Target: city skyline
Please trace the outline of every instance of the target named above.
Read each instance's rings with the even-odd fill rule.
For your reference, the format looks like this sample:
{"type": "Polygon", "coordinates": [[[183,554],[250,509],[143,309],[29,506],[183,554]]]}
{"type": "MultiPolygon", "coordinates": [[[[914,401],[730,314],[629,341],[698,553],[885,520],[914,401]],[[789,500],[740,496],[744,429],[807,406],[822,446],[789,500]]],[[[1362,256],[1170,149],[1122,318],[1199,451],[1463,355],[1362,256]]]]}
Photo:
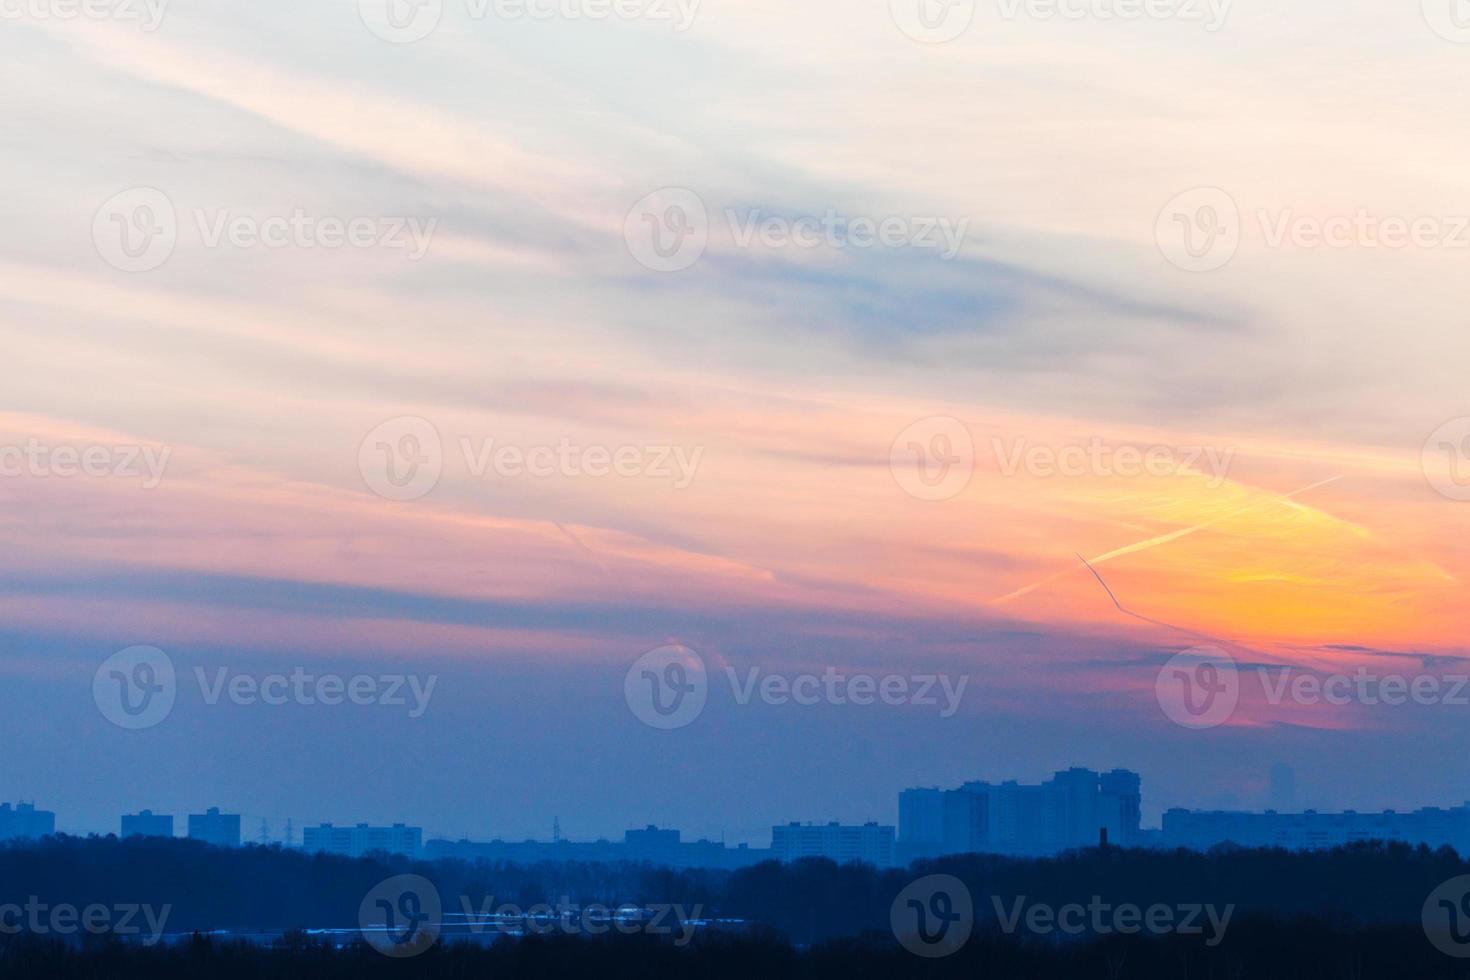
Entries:
{"type": "MultiPolygon", "coordinates": [[[[1124,769],[1096,771],[1076,766],[1052,772],[1051,778],[1030,785],[1015,779],[967,780],[954,788],[910,787],[897,791],[892,816],[857,819],[832,815],[773,821],[765,838],[727,840],[726,834],[701,835],[695,843],[770,851],[781,828],[884,826],[894,832],[893,862],[906,863],[917,858],[974,851],[1032,856],[1097,845],[1102,829],[1113,846],[1160,846],[1204,839],[1213,832],[1200,827],[1235,828],[1255,846],[1283,840],[1253,817],[1362,818],[1364,828],[1399,826],[1371,820],[1388,816],[1413,818],[1465,814],[1465,846],[1470,846],[1470,793],[1465,800],[1409,803],[1371,811],[1281,807],[1282,783],[1294,783],[1295,773],[1280,763],[1272,768],[1268,804],[1252,809],[1178,805],[1160,809],[1160,819],[1151,824],[1144,819],[1142,776],[1124,769]],[[988,797],[983,811],[955,810],[953,797],[975,798],[988,797]],[[1053,829],[1047,829],[1053,819],[1063,821],[1053,829]]],[[[344,844],[366,830],[401,841],[400,831],[415,834],[415,849],[436,843],[447,856],[456,844],[495,845],[608,844],[641,831],[565,833],[560,815],[552,817],[550,839],[502,833],[441,833],[404,818],[376,824],[361,819],[307,820],[291,816],[268,818],[224,812],[218,806],[187,814],[182,823],[173,812],[148,807],[121,815],[118,830],[57,826],[55,812],[39,808],[33,800],[0,804],[0,838],[60,833],[191,837],[230,844],[281,843],[311,850],[311,834],[348,854],[372,849],[363,843],[344,844]],[[16,824],[27,828],[39,813],[47,830],[11,834],[6,821],[26,812],[34,815],[16,824]],[[222,819],[230,822],[222,832],[212,829],[222,819]]],[[[1351,831],[1338,819],[1332,840],[1370,839],[1371,830],[1351,831]]],[[[683,830],[654,822],[634,826],[680,838],[683,830]]],[[[1444,840],[1461,839],[1444,830],[1444,840]]],[[[1391,830],[1384,839],[1402,839],[1391,830]]]]}
{"type": "Polygon", "coordinates": [[[942,4],[952,37],[900,0],[851,8],[834,0],[664,5],[670,19],[509,16],[495,5],[423,4],[444,14],[406,30],[354,3],[143,4],[158,17],[44,16],[44,0],[6,16],[0,58],[26,109],[25,134],[0,160],[13,199],[0,264],[8,395],[0,415],[0,711],[8,721],[7,794],[47,800],[78,827],[107,826],[114,806],[182,808],[176,786],[235,812],[443,823],[442,832],[537,834],[556,816],[601,834],[649,821],[748,841],[789,815],[884,817],[896,772],[924,785],[957,785],[981,772],[1045,779],[1058,758],[1149,773],[1148,821],[1175,805],[1258,806],[1278,761],[1294,766],[1299,797],[1323,808],[1368,810],[1466,795],[1464,582],[1470,577],[1470,408],[1464,388],[1462,128],[1454,99],[1466,62],[1446,0],[1385,12],[1368,0],[1262,9],[1226,2],[1155,7],[1138,18],[1048,15],[1032,3],[942,4]],[[678,728],[629,710],[629,670],[652,650],[693,650],[705,671],[699,717],[678,728]],[[119,683],[138,706],[162,674],[103,666],[139,647],[168,657],[176,681],[168,716],[145,728],[98,709],[119,683]],[[1201,645],[1220,650],[1197,678],[1234,680],[1219,719],[1195,719],[1159,692],[1196,683],[1174,659],[1201,645]],[[1327,82],[1304,85],[1296,36],[1332,53],[1327,82]],[[827,674],[871,679],[879,699],[833,687],[827,674]],[[1427,682],[1434,698],[1393,701],[1427,682]]]}

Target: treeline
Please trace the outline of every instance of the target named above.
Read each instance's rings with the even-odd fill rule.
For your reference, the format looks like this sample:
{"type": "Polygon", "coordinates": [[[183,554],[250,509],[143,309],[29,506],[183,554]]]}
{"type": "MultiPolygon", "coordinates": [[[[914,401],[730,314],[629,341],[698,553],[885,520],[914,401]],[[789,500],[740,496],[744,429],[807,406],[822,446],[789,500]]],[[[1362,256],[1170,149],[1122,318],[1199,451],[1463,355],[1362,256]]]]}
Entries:
{"type": "Polygon", "coordinates": [[[990,980],[1400,980],[1464,980],[1470,976],[1470,961],[1452,959],[1429,947],[1419,929],[1406,925],[1351,928],[1314,919],[1287,921],[1252,919],[1241,922],[1221,945],[1211,948],[1180,936],[1112,937],[1065,944],[1019,941],[992,933],[979,934],[951,957],[932,960],[916,958],[882,935],[861,936],[802,950],[771,934],[708,934],[683,949],[647,936],[535,937],[489,945],[439,945],[412,959],[388,959],[361,942],[337,948],[302,937],[288,937],[274,947],[199,938],[169,946],[150,947],[107,940],[76,946],[36,937],[0,938],[0,976],[13,980],[167,980],[174,978],[309,980],[465,980],[492,977],[502,980],[555,980],[596,976],[605,980],[686,980],[690,977],[777,980],[859,980],[900,978],[990,980]]]}
{"type": "Polygon", "coordinates": [[[1014,913],[1018,901],[1057,908],[1070,903],[1086,904],[1095,896],[1113,907],[1126,903],[1144,908],[1160,904],[1176,909],[1194,905],[1234,906],[1234,918],[1256,916],[1283,922],[1308,917],[1359,926],[1420,923],[1424,903],[1432,891],[1448,880],[1470,872],[1470,866],[1450,848],[1436,850],[1399,844],[1365,843],[1329,851],[1300,852],[1271,849],[1220,848],[1210,852],[1088,849],[1043,859],[1022,859],[988,855],[966,855],[919,862],[907,869],[880,871],[864,866],[837,866],[825,861],[805,861],[786,866],[769,863],[733,873],[718,899],[720,908],[772,924],[799,943],[817,943],[870,930],[888,930],[891,902],[905,886],[924,875],[943,874],[959,878],[969,890],[977,922],[983,927],[1014,913]]]}
{"type": "Polygon", "coordinates": [[[614,905],[662,902],[706,905],[725,888],[728,872],[698,870],[676,871],[644,864],[552,863],[521,865],[450,860],[424,862],[386,853],[358,859],[304,852],[275,845],[219,848],[188,839],[105,836],[81,838],[61,835],[38,840],[0,843],[0,904],[23,904],[33,896],[49,906],[128,905],[170,906],[168,932],[227,930],[254,931],[356,927],[360,902],[369,891],[389,876],[412,873],[431,879],[443,898],[446,912],[459,909],[462,895],[477,908],[486,902],[517,904],[524,908],[568,897],[573,901],[614,905]]]}
{"type": "Polygon", "coordinates": [[[865,934],[890,935],[890,910],[898,893],[922,875],[943,874],[960,878],[972,895],[977,931],[983,932],[1019,900],[1058,907],[1099,897],[1107,903],[1234,906],[1235,923],[1251,917],[1285,923],[1306,917],[1354,928],[1419,924],[1424,901],[1439,884],[1470,871],[1470,866],[1452,851],[1370,843],[1326,852],[1222,849],[1207,853],[1091,849],[1039,861],[969,854],[920,863],[902,871],[811,860],[784,866],[773,862],[739,870],[675,870],[635,864],[546,864],[526,866],[448,861],[424,862],[384,855],[355,860],[257,845],[225,850],[183,839],[62,837],[0,845],[0,905],[36,898],[48,905],[171,905],[167,933],[219,930],[262,931],[356,927],[362,898],[388,876],[413,873],[433,881],[448,912],[460,909],[462,895],[473,907],[512,902],[523,908],[567,898],[574,903],[702,906],[704,917],[725,916],[768,928],[801,948],[865,934]]]}

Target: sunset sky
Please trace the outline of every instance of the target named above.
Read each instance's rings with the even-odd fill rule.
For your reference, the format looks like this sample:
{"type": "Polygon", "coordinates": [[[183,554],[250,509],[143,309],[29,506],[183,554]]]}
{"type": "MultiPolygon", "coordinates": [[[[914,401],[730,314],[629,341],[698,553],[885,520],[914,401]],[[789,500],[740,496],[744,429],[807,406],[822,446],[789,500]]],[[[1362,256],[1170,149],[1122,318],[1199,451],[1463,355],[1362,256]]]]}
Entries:
{"type": "Polygon", "coordinates": [[[175,0],[153,32],[125,19],[7,18],[0,26],[0,80],[10,94],[0,135],[0,310],[5,352],[0,447],[136,447],[167,463],[161,475],[0,475],[0,698],[8,739],[0,799],[36,799],[68,830],[112,830],[121,811],[228,809],[258,820],[409,821],[457,837],[597,836],[650,822],[762,845],[775,821],[896,819],[901,788],[1124,766],[1143,774],[1146,825],[1169,805],[1262,807],[1271,764],[1293,765],[1303,806],[1371,808],[1458,804],[1470,797],[1470,706],[1269,705],[1248,691],[1228,725],[1195,732],[1169,722],[1154,694],[1158,668],[1179,650],[1209,642],[1246,665],[1451,676],[1469,672],[1470,501],[1470,421],[1465,92],[1470,55],[1415,4],[1238,1],[1216,31],[1195,20],[1046,19],[984,0],[967,32],[941,44],[906,37],[884,0],[702,0],[691,21],[476,18],[463,0],[447,0],[436,31],[410,44],[375,37],[356,2],[175,0]],[[261,674],[297,668],[439,676],[432,706],[420,719],[386,707],[205,704],[193,668],[261,674]],[[727,689],[725,667],[766,672],[940,673],[971,680],[953,718],[919,706],[738,704],[727,689]],[[301,212],[312,218],[409,219],[432,232],[416,260],[405,249],[209,244],[221,215],[259,221],[301,212]],[[179,706],[157,728],[124,732],[99,714],[90,691],[99,663],[135,644],[162,648],[180,669],[179,706]],[[688,728],[657,732],[623,701],[624,673],[643,652],[673,642],[699,652],[711,669],[710,707],[688,728]],[[745,221],[827,215],[966,228],[961,249],[742,242],[745,221]],[[473,451],[489,441],[524,449],[565,444],[666,455],[672,475],[476,474],[473,451]],[[708,248],[688,269],[649,269],[628,237],[639,201],[672,188],[692,192],[708,211],[708,248]],[[1219,268],[1190,272],[1171,261],[1166,208],[1198,187],[1220,190],[1239,208],[1239,250],[1219,268]],[[362,466],[385,422],[422,418],[441,439],[442,476],[416,500],[385,499],[362,466]],[[109,261],[107,202],[142,187],[162,194],[177,215],[177,246],[157,268],[129,272],[109,261]],[[950,418],[970,437],[973,475],[944,500],[909,492],[908,433],[926,447],[950,418]],[[1363,214],[1434,228],[1422,243],[1274,241],[1282,224],[1363,214]],[[1153,452],[1164,473],[1050,472],[1018,460],[1088,446],[1153,452]]]}

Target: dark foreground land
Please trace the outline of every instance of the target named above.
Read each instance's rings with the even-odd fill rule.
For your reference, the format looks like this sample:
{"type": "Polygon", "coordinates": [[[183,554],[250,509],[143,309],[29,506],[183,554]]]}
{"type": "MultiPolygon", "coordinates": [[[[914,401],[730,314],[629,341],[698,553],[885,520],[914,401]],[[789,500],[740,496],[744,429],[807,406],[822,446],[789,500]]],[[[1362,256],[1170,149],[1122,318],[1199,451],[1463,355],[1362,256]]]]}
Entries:
{"type": "MultiPolygon", "coordinates": [[[[411,861],[387,856],[350,860],[261,847],[219,850],[190,841],[62,837],[0,847],[0,980],[173,978],[636,978],[959,977],[1004,980],[1153,980],[1470,979],[1470,900],[1451,887],[1470,867],[1453,852],[1369,844],[1321,854],[1227,850],[1212,853],[1089,850],[1043,861],[969,855],[888,871],[814,861],[730,871],[672,870],[640,865],[501,865],[411,861]],[[448,932],[413,957],[387,957],[356,932],[365,897],[387,880],[407,873],[432,881],[448,920],[461,910],[562,903],[643,908],[672,904],[699,921],[699,928],[654,934],[555,928],[465,937],[448,932]],[[894,914],[915,886],[935,876],[960,884],[970,904],[964,939],[947,955],[925,958],[906,948],[895,931],[894,914]],[[1226,924],[1201,918],[1199,930],[1139,929],[1128,935],[1078,915],[1079,930],[1040,929],[1018,910],[1099,904],[1108,907],[1231,909],[1226,924]],[[56,933],[48,916],[57,907],[123,909],[143,905],[169,909],[166,927],[153,936],[104,928],[56,933]],[[1432,938],[1423,921],[1426,908],[1444,915],[1444,929],[1432,938]],[[49,910],[28,919],[23,907],[49,910]]],[[[921,891],[923,909],[936,914],[950,910],[921,891]]]]}
{"type": "Polygon", "coordinates": [[[25,939],[0,948],[0,976],[59,980],[157,978],[371,980],[375,978],[467,978],[601,978],[635,980],[714,978],[995,978],[999,980],[1092,980],[1115,978],[1189,978],[1196,980],[1308,980],[1312,978],[1461,978],[1470,976],[1470,967],[1427,946],[1421,932],[1409,926],[1346,930],[1306,921],[1291,923],[1248,923],[1218,947],[1210,950],[1179,937],[1110,939],[1055,945],[991,935],[974,937],[957,954],[941,959],[921,960],[880,937],[834,942],[800,952],[777,937],[728,937],[701,939],[682,949],[647,937],[530,937],[489,946],[438,945],[411,959],[389,959],[364,943],[338,948],[288,940],[275,948],[200,938],[164,948],[110,942],[83,949],[60,942],[25,939]]]}

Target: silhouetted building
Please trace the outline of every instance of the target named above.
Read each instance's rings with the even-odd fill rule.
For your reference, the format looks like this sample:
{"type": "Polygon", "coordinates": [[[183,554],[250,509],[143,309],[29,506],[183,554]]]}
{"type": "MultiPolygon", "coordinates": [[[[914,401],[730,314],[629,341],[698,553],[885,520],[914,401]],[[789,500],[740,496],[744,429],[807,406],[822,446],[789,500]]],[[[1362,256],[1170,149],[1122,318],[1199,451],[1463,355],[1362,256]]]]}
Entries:
{"type": "Polygon", "coordinates": [[[241,841],[241,819],[239,815],[222,814],[216,806],[207,810],[205,814],[192,814],[188,816],[188,837],[221,847],[238,847],[241,841]]]}
{"type": "Polygon", "coordinates": [[[936,787],[907,789],[901,792],[899,798],[899,813],[898,840],[904,845],[935,854],[942,853],[945,836],[945,822],[944,791],[936,787]]]}
{"type": "Polygon", "coordinates": [[[835,822],[824,824],[802,824],[794,823],[772,827],[772,856],[786,863],[804,858],[827,858],[841,864],[860,862],[882,867],[892,867],[895,857],[895,828],[871,822],[860,826],[841,825],[835,822]]]}
{"type": "Polygon", "coordinates": [[[135,836],[152,837],[174,837],[174,819],[172,815],[155,814],[150,810],[144,809],[136,815],[122,815],[120,836],[126,838],[135,836]]]}
{"type": "Polygon", "coordinates": [[[651,860],[672,855],[681,845],[681,832],[675,829],[660,828],[655,825],[650,824],[641,829],[632,829],[625,831],[624,844],[629,854],[645,855],[651,860]]]}
{"type": "Polygon", "coordinates": [[[1115,769],[1099,776],[1098,826],[1106,829],[1111,843],[1123,846],[1134,846],[1142,843],[1141,830],[1141,777],[1136,773],[1121,769],[1115,769]]]}
{"type": "Polygon", "coordinates": [[[1450,809],[1426,808],[1406,813],[1389,810],[1378,813],[1341,812],[1324,814],[1313,810],[1298,813],[1223,811],[1193,811],[1173,808],[1164,814],[1162,840],[1165,847],[1204,850],[1227,842],[1243,847],[1279,847],[1292,850],[1325,849],[1361,841],[1378,840],[1436,847],[1450,845],[1462,855],[1470,855],[1470,803],[1450,809]]]}
{"type": "Polygon", "coordinates": [[[496,840],[486,842],[431,840],[424,846],[427,859],[454,858],[464,860],[531,864],[545,862],[646,863],[675,868],[742,868],[772,859],[771,851],[741,846],[729,847],[722,842],[705,840],[683,841],[680,831],[649,826],[627,831],[622,841],[575,842],[564,840],[546,842],[530,840],[515,842],[496,840]]]}
{"type": "Polygon", "coordinates": [[[49,811],[37,810],[33,804],[18,803],[12,808],[11,803],[0,804],[0,840],[43,837],[55,833],[55,813],[49,811]]]}
{"type": "Polygon", "coordinates": [[[961,790],[948,790],[942,794],[943,827],[941,841],[944,853],[974,853],[984,851],[989,839],[989,798],[982,794],[977,794],[961,790]]]}
{"type": "Polygon", "coordinates": [[[1096,845],[1105,829],[1111,844],[1126,846],[1140,845],[1141,779],[1136,773],[1120,769],[1101,774],[1079,767],[1056,773],[1053,779],[1038,785],[1024,785],[1012,780],[997,784],[981,781],[968,782],[957,790],[915,789],[900,793],[899,862],[954,853],[982,852],[1032,856],[1054,854],[1066,849],[1096,845]]]}
{"type": "Polygon", "coordinates": [[[335,827],[328,822],[316,827],[303,828],[303,849],[309,852],[323,852],[357,858],[372,852],[379,852],[417,857],[422,849],[422,828],[397,823],[387,827],[375,827],[364,823],[349,827],[335,827]]]}

